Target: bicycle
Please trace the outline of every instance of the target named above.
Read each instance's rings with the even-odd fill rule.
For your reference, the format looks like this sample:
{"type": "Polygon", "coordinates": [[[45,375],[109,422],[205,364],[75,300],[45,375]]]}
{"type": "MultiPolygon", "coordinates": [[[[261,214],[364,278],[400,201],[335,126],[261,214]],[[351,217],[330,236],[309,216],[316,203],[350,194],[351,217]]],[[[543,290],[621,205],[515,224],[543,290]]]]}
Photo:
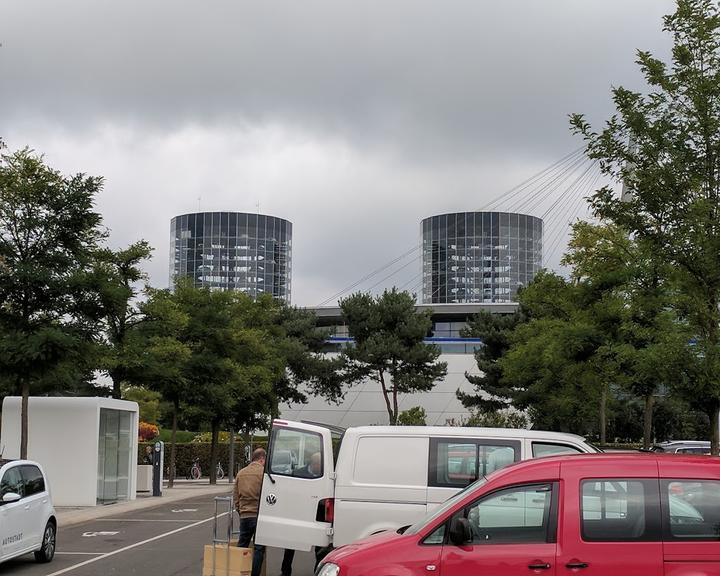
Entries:
{"type": "Polygon", "coordinates": [[[186,476],[186,479],[191,479],[196,480],[200,478],[202,474],[200,465],[199,461],[201,460],[199,458],[195,458],[186,476]]]}
{"type": "MultiPolygon", "coordinates": [[[[200,468],[199,458],[195,458],[192,465],[186,478],[195,480],[199,479],[202,475],[201,466],[200,468]]],[[[218,462],[216,468],[216,478],[220,480],[224,479],[225,475],[224,469],[222,467],[220,462],[218,462]]]]}

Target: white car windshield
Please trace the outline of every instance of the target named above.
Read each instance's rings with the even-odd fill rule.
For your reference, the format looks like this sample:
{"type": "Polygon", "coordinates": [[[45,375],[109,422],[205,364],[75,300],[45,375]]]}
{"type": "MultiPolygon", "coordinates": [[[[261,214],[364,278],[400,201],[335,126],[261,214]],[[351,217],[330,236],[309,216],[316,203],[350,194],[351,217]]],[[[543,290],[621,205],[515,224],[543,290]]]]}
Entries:
{"type": "Polygon", "coordinates": [[[486,478],[481,478],[466,487],[453,496],[448,499],[436,508],[430,515],[425,517],[416,523],[410,526],[403,534],[414,534],[418,532],[426,526],[433,523],[449,509],[453,507],[457,502],[464,498],[467,492],[480,486],[481,486],[487,482],[486,478]]]}

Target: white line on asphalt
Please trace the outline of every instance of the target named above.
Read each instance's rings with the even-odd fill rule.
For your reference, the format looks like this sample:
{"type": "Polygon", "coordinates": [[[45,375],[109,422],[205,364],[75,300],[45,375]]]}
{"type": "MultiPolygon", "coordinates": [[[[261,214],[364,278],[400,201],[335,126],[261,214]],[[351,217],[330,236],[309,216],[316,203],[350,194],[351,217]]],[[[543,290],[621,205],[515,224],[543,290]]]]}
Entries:
{"type": "MultiPolygon", "coordinates": [[[[214,516],[194,523],[156,536],[133,544],[88,560],[52,573],[46,576],[58,576],[65,574],[74,570],[129,550],[183,531],[195,527],[213,520],[214,516]]],[[[218,515],[219,518],[228,514],[226,512],[218,515]]]]}
{"type": "Polygon", "coordinates": [[[144,522],[177,523],[190,523],[194,520],[184,519],[153,519],[151,518],[145,519],[117,518],[101,518],[94,520],[101,522],[144,522]]]}

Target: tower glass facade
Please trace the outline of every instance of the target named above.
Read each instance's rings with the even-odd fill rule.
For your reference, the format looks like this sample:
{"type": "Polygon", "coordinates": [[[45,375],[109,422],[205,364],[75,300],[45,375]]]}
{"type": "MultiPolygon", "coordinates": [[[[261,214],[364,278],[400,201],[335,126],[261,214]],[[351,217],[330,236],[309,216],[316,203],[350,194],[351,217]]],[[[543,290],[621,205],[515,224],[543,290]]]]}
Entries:
{"type": "Polygon", "coordinates": [[[500,212],[463,212],[438,215],[422,220],[423,278],[422,303],[486,303],[515,301],[518,288],[527,285],[542,266],[542,251],[543,221],[539,218],[523,214],[500,212]]]}
{"type": "Polygon", "coordinates": [[[215,289],[242,291],[253,297],[266,293],[289,303],[291,294],[291,269],[292,223],[286,220],[267,215],[231,212],[205,212],[180,215],[171,220],[170,284],[174,284],[175,278],[188,277],[193,279],[195,286],[215,289]]]}

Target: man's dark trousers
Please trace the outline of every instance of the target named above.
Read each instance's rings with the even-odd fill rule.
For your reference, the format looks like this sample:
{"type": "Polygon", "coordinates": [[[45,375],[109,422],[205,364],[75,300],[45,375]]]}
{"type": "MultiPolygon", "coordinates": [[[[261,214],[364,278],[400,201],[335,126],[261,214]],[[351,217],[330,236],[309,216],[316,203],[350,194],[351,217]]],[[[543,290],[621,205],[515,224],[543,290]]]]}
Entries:
{"type": "MultiPolygon", "coordinates": [[[[257,525],[257,517],[246,517],[240,519],[238,547],[248,548],[255,534],[257,525]]],[[[251,576],[260,576],[265,553],[265,546],[254,544],[254,550],[251,576]]]]}

